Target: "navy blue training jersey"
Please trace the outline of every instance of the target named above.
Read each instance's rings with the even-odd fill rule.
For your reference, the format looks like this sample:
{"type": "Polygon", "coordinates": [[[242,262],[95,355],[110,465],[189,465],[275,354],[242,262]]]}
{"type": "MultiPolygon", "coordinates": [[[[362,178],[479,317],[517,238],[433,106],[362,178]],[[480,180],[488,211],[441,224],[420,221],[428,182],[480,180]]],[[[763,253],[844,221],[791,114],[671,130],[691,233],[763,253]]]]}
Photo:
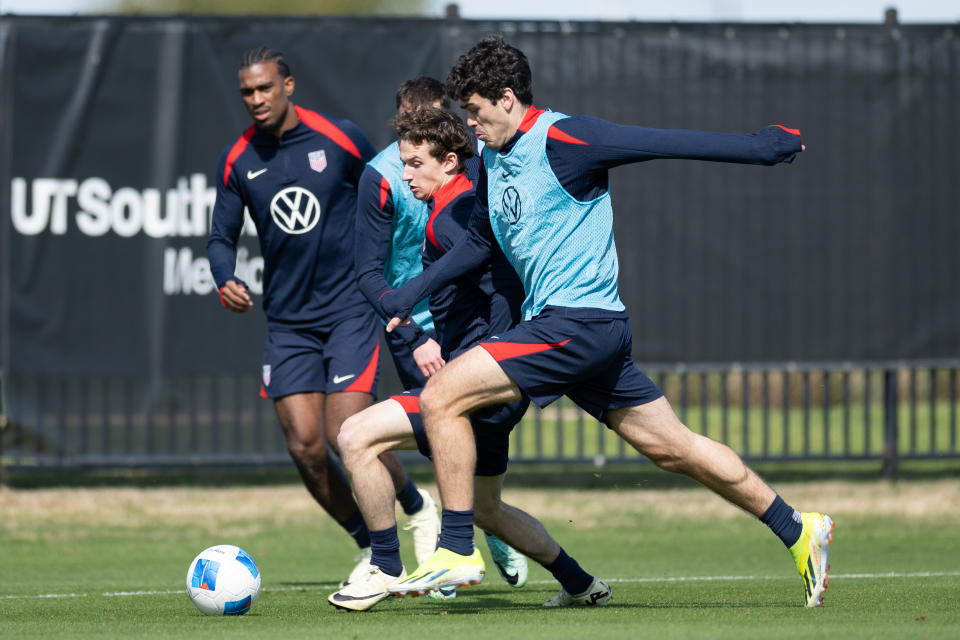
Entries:
{"type": "MultiPolygon", "coordinates": [[[[492,334],[509,329],[519,321],[523,292],[522,284],[515,271],[500,251],[492,251],[489,259],[481,266],[454,280],[430,297],[430,309],[444,358],[450,359],[492,334]]],[[[475,200],[474,185],[462,172],[436,192],[430,203],[430,212],[425,231],[425,239],[422,252],[424,270],[430,266],[465,235],[475,200]]]]}
{"type": "Polygon", "coordinates": [[[376,152],[359,128],[348,120],[334,119],[294,105],[300,123],[279,138],[251,127],[219,156],[217,176],[218,193],[212,216],[208,253],[213,276],[219,289],[229,280],[235,280],[236,243],[242,229],[244,208],[248,210],[256,227],[264,263],[263,284],[263,306],[269,326],[277,328],[324,327],[364,312],[368,306],[357,286],[353,263],[354,231],[358,181],[366,163],[376,152]]]}

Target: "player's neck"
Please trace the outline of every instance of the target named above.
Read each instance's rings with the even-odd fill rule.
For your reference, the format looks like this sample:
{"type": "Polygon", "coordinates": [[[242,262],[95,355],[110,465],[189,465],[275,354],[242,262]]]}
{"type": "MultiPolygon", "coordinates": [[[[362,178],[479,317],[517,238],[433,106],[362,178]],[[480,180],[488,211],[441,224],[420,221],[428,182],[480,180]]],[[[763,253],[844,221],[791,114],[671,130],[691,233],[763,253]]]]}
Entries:
{"type": "Polygon", "coordinates": [[[299,118],[296,111],[296,107],[291,103],[289,103],[286,113],[283,119],[280,123],[278,127],[270,132],[278,139],[282,137],[284,133],[296,127],[299,123],[299,118]]]}

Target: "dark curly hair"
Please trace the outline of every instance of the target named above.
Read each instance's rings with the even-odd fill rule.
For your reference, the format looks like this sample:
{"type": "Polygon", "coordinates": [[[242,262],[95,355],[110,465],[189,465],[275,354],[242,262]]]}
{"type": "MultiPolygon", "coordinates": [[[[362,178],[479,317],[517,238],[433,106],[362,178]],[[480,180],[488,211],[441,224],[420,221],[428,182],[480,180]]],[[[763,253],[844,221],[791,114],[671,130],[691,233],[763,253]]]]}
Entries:
{"type": "Polygon", "coordinates": [[[414,108],[431,107],[435,102],[440,101],[442,108],[449,108],[449,101],[444,93],[444,86],[439,80],[426,76],[419,76],[403,82],[396,93],[396,107],[398,111],[404,104],[414,108]]]}
{"type": "Polygon", "coordinates": [[[291,76],[291,71],[281,52],[264,46],[260,46],[248,50],[242,55],[239,67],[240,71],[253,65],[271,61],[276,61],[278,72],[283,79],[291,76]]]}
{"type": "Polygon", "coordinates": [[[483,39],[457,60],[446,80],[446,92],[450,98],[462,103],[474,93],[493,102],[497,101],[503,94],[504,89],[510,88],[521,103],[528,106],[533,104],[532,83],[532,75],[525,53],[506,43],[500,35],[483,39]]]}
{"type": "Polygon", "coordinates": [[[401,113],[394,119],[393,124],[400,140],[416,145],[429,143],[431,156],[442,162],[448,153],[456,153],[458,160],[458,172],[465,172],[466,160],[474,155],[472,138],[462,120],[457,116],[441,109],[428,107],[401,113]]]}

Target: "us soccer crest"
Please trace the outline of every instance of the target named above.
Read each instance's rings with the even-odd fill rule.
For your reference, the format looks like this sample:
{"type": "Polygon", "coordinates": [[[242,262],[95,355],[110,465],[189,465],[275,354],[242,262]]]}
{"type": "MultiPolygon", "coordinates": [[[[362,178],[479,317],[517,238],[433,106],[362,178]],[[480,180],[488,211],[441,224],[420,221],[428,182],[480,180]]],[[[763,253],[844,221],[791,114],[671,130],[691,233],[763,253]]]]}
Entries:
{"type": "Polygon", "coordinates": [[[264,386],[269,386],[271,378],[271,365],[263,365],[262,370],[262,378],[264,386]]]}
{"type": "Polygon", "coordinates": [[[308,153],[308,158],[311,169],[319,173],[323,171],[327,166],[327,162],[324,150],[319,150],[308,153]]]}

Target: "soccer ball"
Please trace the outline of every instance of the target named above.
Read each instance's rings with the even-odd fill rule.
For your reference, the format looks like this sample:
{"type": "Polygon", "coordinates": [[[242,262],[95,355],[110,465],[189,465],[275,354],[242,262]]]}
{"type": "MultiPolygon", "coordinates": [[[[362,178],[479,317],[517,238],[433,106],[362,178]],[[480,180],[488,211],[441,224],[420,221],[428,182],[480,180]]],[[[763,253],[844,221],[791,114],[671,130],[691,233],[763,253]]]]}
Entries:
{"type": "Polygon", "coordinates": [[[233,545],[216,545],[206,549],[196,556],[190,565],[186,577],[186,585],[188,596],[200,611],[206,615],[242,615],[248,612],[257,599],[261,583],[261,576],[257,565],[251,556],[241,548],[233,545]]]}

